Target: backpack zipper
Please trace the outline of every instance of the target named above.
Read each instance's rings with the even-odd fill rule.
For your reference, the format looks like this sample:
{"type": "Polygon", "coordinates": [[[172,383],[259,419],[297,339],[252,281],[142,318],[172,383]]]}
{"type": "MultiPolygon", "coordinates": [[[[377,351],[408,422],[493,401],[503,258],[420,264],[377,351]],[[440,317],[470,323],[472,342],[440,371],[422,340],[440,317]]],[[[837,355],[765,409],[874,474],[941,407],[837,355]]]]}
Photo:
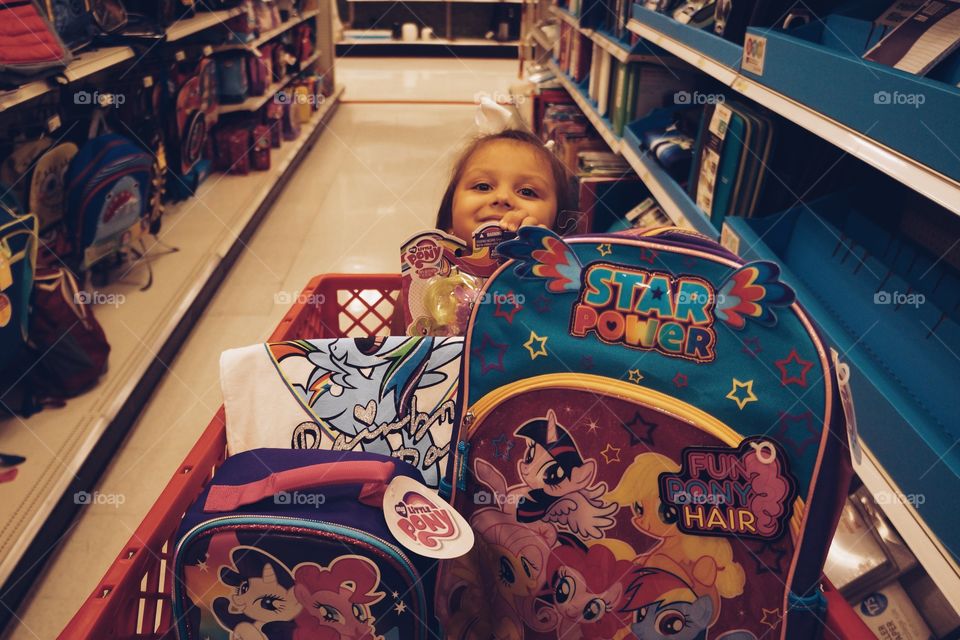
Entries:
{"type": "MultiPolygon", "coordinates": [[[[466,416],[472,416],[468,426],[465,418],[466,434],[458,443],[453,462],[457,481],[454,486],[450,503],[455,504],[458,491],[466,491],[470,442],[487,415],[502,402],[526,392],[543,389],[574,389],[591,391],[623,398],[665,413],[715,437],[727,446],[738,447],[745,438],[738,432],[712,415],[690,404],[664,393],[622,381],[588,374],[556,373],[520,380],[495,389],[484,396],[467,409],[466,416]]],[[[797,496],[791,520],[791,532],[796,541],[804,515],[803,499],[797,496]]]]}
{"type": "MultiPolygon", "coordinates": [[[[266,524],[282,527],[290,527],[312,529],[324,533],[347,535],[369,544],[394,560],[406,570],[417,599],[418,610],[423,617],[427,615],[426,599],[423,590],[417,587],[421,582],[421,577],[416,568],[402,550],[395,545],[374,535],[352,527],[323,521],[289,517],[251,514],[224,516],[203,522],[193,527],[182,537],[175,550],[174,582],[173,615],[178,621],[180,637],[187,638],[186,620],[180,604],[182,595],[175,592],[183,590],[185,585],[180,577],[182,569],[182,549],[202,534],[225,524],[266,524]]],[[[425,637],[423,630],[432,622],[428,620],[422,620],[419,628],[418,637],[425,637]]]]}

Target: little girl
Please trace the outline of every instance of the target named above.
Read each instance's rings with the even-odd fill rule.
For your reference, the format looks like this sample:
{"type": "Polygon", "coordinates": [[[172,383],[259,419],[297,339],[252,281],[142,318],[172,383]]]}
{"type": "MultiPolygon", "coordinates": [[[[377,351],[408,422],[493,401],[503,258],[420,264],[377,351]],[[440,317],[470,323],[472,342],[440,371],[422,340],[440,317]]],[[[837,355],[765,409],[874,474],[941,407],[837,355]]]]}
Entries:
{"type": "Polygon", "coordinates": [[[486,222],[497,221],[504,230],[515,231],[522,225],[540,225],[557,230],[559,213],[574,208],[567,171],[557,157],[547,149],[539,138],[525,131],[508,129],[501,132],[482,136],[471,143],[456,162],[451,180],[442,199],[438,213],[437,228],[451,233],[469,244],[474,230],[486,222]]]}

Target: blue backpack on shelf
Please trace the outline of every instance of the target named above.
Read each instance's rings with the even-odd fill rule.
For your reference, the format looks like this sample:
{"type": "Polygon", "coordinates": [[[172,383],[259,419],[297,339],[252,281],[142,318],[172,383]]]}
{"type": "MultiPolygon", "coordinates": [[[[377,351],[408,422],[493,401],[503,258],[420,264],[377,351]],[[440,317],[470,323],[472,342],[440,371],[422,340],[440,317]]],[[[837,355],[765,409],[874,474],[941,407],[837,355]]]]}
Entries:
{"type": "MultiPolygon", "coordinates": [[[[6,394],[9,385],[3,382],[14,383],[19,375],[7,380],[18,362],[23,363],[27,347],[27,334],[30,297],[33,285],[38,242],[37,237],[37,220],[35,216],[22,214],[18,202],[5,185],[0,185],[0,383],[3,387],[0,392],[6,394]]],[[[0,397],[0,403],[9,404],[5,397],[0,397]]]]}
{"type": "MultiPolygon", "coordinates": [[[[257,449],[228,457],[182,521],[174,550],[173,612],[179,638],[222,640],[260,638],[271,640],[305,640],[325,638],[373,638],[427,640],[431,635],[434,560],[405,551],[386,524],[383,506],[387,484],[402,475],[417,483],[423,481],[416,468],[398,459],[374,454],[340,451],[257,449]]],[[[417,513],[428,511],[429,497],[408,491],[393,509],[402,510],[415,495],[417,513]]]]}
{"type": "Polygon", "coordinates": [[[113,255],[135,242],[149,229],[148,204],[152,177],[153,158],[132,141],[115,133],[95,135],[103,116],[98,110],[91,125],[90,138],[82,147],[71,162],[65,177],[67,209],[66,222],[74,254],[78,261],[81,270],[86,270],[102,259],[113,255]]]}

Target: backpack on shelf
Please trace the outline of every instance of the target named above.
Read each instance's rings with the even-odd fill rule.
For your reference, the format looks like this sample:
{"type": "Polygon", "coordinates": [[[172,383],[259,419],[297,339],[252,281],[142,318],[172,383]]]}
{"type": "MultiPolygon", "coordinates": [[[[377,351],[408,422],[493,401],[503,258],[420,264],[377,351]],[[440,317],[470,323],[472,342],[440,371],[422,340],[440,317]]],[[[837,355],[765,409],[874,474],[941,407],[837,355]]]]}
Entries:
{"type": "Polygon", "coordinates": [[[227,54],[219,56],[217,60],[217,77],[218,97],[220,102],[234,104],[244,102],[250,93],[250,89],[248,79],[246,58],[249,54],[241,53],[227,54]]]}
{"type": "Polygon", "coordinates": [[[714,640],[804,639],[816,637],[825,602],[819,587],[826,553],[843,504],[850,476],[844,416],[830,356],[810,320],[771,262],[744,263],[706,237],[676,229],[563,239],[543,228],[522,227],[517,238],[497,248],[509,260],[486,283],[470,319],[460,391],[460,429],[449,472],[454,505],[474,528],[476,543],[469,556],[442,563],[437,590],[437,613],[447,637],[553,638],[567,636],[606,638],[708,637],[714,640]]]}
{"type": "Polygon", "coordinates": [[[96,384],[106,369],[110,347],[103,330],[93,314],[91,295],[80,290],[74,276],[68,269],[60,267],[44,267],[38,269],[34,282],[33,302],[29,328],[29,343],[35,354],[42,354],[29,374],[29,379],[33,392],[41,404],[58,404],[87,390],[96,384]]]}
{"type": "Polygon", "coordinates": [[[214,135],[216,155],[216,162],[215,167],[218,171],[242,175],[248,174],[250,170],[251,130],[246,123],[222,126],[217,129],[214,135]]]}
{"type": "Polygon", "coordinates": [[[67,206],[65,219],[74,257],[80,271],[86,271],[100,260],[117,254],[140,239],[149,226],[147,204],[149,199],[154,159],[128,138],[112,132],[97,134],[103,119],[102,111],[97,110],[91,123],[89,139],[72,160],[65,176],[67,206]]]}
{"type": "Polygon", "coordinates": [[[55,28],[32,0],[0,0],[0,86],[16,87],[23,83],[59,73],[65,69],[72,59],[72,54],[55,28]]]}
{"type": "Polygon", "coordinates": [[[78,146],[71,142],[65,142],[49,149],[36,161],[29,180],[29,207],[31,212],[37,216],[39,229],[41,233],[59,223],[64,219],[66,204],[65,176],[70,164],[78,151],[78,146]]]}
{"type": "Polygon", "coordinates": [[[91,5],[89,0],[43,0],[48,19],[54,26],[62,40],[71,51],[76,51],[82,49],[91,43],[96,32],[96,28],[91,5]]]}
{"type": "Polygon", "coordinates": [[[173,174],[170,181],[176,190],[177,183],[200,184],[199,176],[193,175],[202,159],[209,140],[209,132],[218,120],[217,77],[217,64],[212,58],[204,57],[195,64],[186,63],[176,64],[169,70],[166,85],[167,94],[174,107],[167,116],[166,155],[166,160],[173,174]]]}
{"type": "Polygon", "coordinates": [[[4,406],[14,411],[21,411],[24,403],[18,392],[10,388],[25,371],[29,356],[27,341],[30,297],[35,273],[38,240],[36,216],[23,213],[17,200],[4,184],[0,184],[0,404],[0,412],[5,412],[4,406]]]}
{"type": "Polygon", "coordinates": [[[271,163],[270,157],[272,144],[270,131],[267,125],[260,124],[254,127],[253,132],[253,141],[252,148],[250,152],[250,159],[251,167],[256,171],[266,171],[270,169],[271,163]]]}
{"type": "MultiPolygon", "coordinates": [[[[182,520],[173,553],[173,614],[179,638],[208,638],[212,640],[253,637],[275,640],[308,640],[324,638],[397,638],[425,640],[431,636],[434,560],[405,551],[387,526],[383,505],[386,486],[397,477],[422,482],[415,468],[399,460],[374,454],[309,450],[258,449],[228,457],[182,520]]],[[[418,509],[430,504],[428,497],[416,494],[418,509]]]]}

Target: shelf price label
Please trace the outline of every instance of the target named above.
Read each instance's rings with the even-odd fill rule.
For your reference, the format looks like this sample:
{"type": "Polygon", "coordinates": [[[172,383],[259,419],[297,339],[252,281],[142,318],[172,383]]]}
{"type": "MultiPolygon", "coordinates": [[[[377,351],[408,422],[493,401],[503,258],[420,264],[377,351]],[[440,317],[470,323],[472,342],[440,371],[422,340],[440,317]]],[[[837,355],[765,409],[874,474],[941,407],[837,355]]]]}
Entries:
{"type": "Polygon", "coordinates": [[[767,41],[766,37],[750,33],[747,33],[745,37],[741,67],[745,70],[759,76],[763,76],[765,57],[765,53],[767,41]]]}

